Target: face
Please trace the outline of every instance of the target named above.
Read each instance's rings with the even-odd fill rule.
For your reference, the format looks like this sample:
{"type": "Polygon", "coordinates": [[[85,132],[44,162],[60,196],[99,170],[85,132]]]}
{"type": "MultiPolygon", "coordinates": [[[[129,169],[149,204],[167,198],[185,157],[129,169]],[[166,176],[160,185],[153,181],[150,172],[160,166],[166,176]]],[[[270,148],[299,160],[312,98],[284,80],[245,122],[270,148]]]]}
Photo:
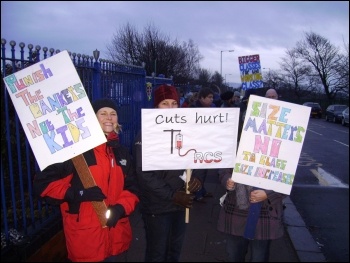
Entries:
{"type": "Polygon", "coordinates": [[[158,108],[178,108],[178,104],[176,100],[170,99],[166,99],[162,101],[158,104],[158,108]]]}
{"type": "Polygon", "coordinates": [[[113,109],[108,107],[104,107],[104,108],[99,109],[96,114],[97,118],[104,133],[107,135],[115,130],[117,126],[118,121],[118,117],[117,112],[113,109]]]}
{"type": "Polygon", "coordinates": [[[199,99],[201,103],[204,107],[210,107],[212,105],[214,96],[212,95],[214,94],[209,94],[207,97],[203,98],[201,98],[199,99]]]}
{"type": "Polygon", "coordinates": [[[266,97],[267,98],[274,99],[278,99],[278,96],[276,92],[274,91],[267,91],[266,94],[265,98],[266,97]]]}

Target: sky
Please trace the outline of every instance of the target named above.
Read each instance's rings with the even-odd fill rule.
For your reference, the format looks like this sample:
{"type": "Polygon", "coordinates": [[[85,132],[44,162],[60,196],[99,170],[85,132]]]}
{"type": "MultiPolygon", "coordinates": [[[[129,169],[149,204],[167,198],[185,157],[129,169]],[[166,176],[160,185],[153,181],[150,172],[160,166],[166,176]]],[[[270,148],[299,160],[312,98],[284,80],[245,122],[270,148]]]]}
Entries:
{"type": "Polygon", "coordinates": [[[129,23],[142,33],[145,27],[152,23],[163,34],[169,36],[171,40],[186,41],[193,40],[203,58],[200,63],[201,68],[206,69],[213,73],[222,71],[222,76],[229,82],[240,83],[238,57],[259,54],[263,76],[269,70],[278,70],[281,58],[285,56],[285,51],[295,47],[297,42],[303,39],[306,32],[314,32],[326,38],[334,45],[343,50],[344,43],[349,43],[349,1],[343,1],[216,1],[97,1],[1,1],[1,38],[8,42],[12,40],[16,41],[17,45],[21,42],[55,49],[66,50],[91,56],[94,49],[101,50],[100,58],[107,58],[107,45],[110,45],[113,37],[119,29],[129,23]]]}

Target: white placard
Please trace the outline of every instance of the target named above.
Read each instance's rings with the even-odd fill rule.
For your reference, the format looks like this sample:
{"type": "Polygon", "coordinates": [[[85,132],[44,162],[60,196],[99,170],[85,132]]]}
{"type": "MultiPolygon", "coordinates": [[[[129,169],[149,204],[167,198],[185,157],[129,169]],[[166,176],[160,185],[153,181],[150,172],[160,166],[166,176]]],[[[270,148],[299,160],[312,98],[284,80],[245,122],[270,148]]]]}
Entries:
{"type": "Polygon", "coordinates": [[[106,139],[94,112],[89,99],[69,55],[67,51],[66,50],[15,73],[5,77],[4,81],[31,147],[41,170],[51,164],[65,161],[85,152],[105,142],[106,139]]]}
{"type": "Polygon", "coordinates": [[[261,188],[271,190],[289,195],[291,190],[305,137],[310,116],[310,107],[290,103],[261,97],[254,95],[250,95],[247,109],[240,141],[238,148],[232,179],[236,182],[261,188]]]}
{"type": "Polygon", "coordinates": [[[142,109],[142,171],[155,170],[198,169],[226,168],[233,167],[237,146],[237,137],[239,114],[240,108],[174,108],[170,109],[142,109]]]}

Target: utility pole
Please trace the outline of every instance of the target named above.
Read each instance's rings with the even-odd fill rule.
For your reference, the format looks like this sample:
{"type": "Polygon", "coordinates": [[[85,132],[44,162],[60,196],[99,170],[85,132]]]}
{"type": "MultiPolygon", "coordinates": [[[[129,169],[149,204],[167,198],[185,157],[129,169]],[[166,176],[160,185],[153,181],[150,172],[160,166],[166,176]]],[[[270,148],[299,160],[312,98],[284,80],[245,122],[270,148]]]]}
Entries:
{"type": "Polygon", "coordinates": [[[225,51],[221,51],[221,63],[220,74],[222,78],[222,53],[225,52],[234,52],[234,50],[223,50],[225,51]]]}

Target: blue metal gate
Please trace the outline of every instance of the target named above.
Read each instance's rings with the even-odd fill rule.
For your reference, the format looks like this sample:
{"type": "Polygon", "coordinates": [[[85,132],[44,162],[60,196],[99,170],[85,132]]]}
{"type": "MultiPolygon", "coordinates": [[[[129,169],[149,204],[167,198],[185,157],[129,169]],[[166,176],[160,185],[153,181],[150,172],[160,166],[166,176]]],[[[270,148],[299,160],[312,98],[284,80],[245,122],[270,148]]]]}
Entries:
{"type": "MultiPolygon", "coordinates": [[[[26,250],[38,249],[43,243],[44,238],[38,238],[43,232],[47,239],[55,233],[48,231],[48,225],[54,226],[56,233],[60,228],[59,223],[61,216],[58,207],[47,205],[33,196],[32,189],[32,181],[35,173],[38,169],[34,156],[2,79],[1,114],[1,240],[1,248],[2,256],[10,249],[18,252],[17,248],[26,244],[31,247],[26,250]]],[[[172,84],[172,79],[153,77],[146,77],[145,68],[138,66],[117,64],[104,59],[99,59],[99,53],[96,49],[91,56],[83,55],[69,52],[78,74],[89,97],[90,101],[100,98],[107,97],[115,100],[119,107],[118,113],[119,121],[122,126],[122,131],[120,135],[121,143],[127,146],[131,151],[134,138],[141,127],[141,109],[153,107],[153,100],[152,93],[146,93],[156,86],[163,83],[172,84]]],[[[41,57],[45,59],[61,51],[58,50],[43,48],[29,44],[26,49],[24,43],[20,43],[16,50],[16,41],[9,41],[10,47],[7,48],[7,40],[1,39],[1,66],[2,78],[40,61],[41,57]]]]}

